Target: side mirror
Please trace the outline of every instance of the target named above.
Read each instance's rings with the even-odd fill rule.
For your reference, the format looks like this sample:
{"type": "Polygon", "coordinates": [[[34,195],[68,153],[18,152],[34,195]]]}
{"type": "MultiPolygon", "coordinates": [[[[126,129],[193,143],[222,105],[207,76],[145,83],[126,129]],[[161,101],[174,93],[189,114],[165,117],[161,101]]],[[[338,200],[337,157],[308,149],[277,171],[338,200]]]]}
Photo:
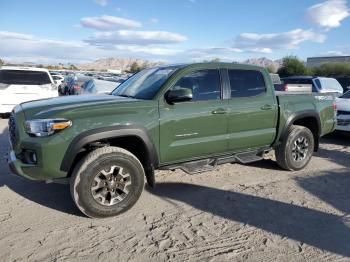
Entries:
{"type": "Polygon", "coordinates": [[[167,102],[167,103],[172,104],[176,103],[181,102],[191,101],[193,97],[193,93],[191,89],[187,88],[177,88],[179,89],[170,90],[166,93],[165,98],[167,102]]]}

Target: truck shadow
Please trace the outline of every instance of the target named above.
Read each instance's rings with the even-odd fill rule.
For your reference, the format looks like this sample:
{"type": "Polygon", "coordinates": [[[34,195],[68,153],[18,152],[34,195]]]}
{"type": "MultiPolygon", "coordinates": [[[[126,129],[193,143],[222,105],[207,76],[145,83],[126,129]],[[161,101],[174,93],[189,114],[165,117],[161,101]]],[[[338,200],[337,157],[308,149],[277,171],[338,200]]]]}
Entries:
{"type": "MultiPolygon", "coordinates": [[[[295,178],[298,185],[305,190],[309,192],[326,203],[330,204],[333,207],[339,211],[350,215],[350,172],[347,168],[337,172],[330,172],[314,177],[307,177],[303,178],[299,177],[295,178]]],[[[350,244],[349,247],[350,250],[350,244]]]]}
{"type": "Polygon", "coordinates": [[[321,141],[322,142],[338,146],[335,148],[320,148],[319,152],[316,154],[320,157],[328,159],[330,161],[348,168],[350,168],[350,154],[349,150],[350,146],[350,135],[343,133],[337,132],[323,138],[321,141]]]}
{"type": "Polygon", "coordinates": [[[68,185],[56,184],[47,184],[43,182],[32,181],[10,174],[7,164],[7,153],[9,145],[8,142],[8,131],[6,127],[0,135],[0,153],[2,157],[0,160],[0,187],[6,186],[12,191],[29,200],[46,207],[66,213],[79,216],[83,216],[79,210],[76,207],[70,196],[70,190],[68,185]]]}
{"type": "Polygon", "coordinates": [[[348,132],[347,132],[336,131],[332,133],[325,136],[321,138],[321,142],[324,142],[342,146],[346,147],[350,147],[350,133],[348,132]]]}
{"type": "Polygon", "coordinates": [[[44,182],[32,181],[6,173],[4,175],[3,171],[0,171],[0,186],[7,186],[11,190],[17,194],[33,202],[48,208],[59,211],[65,213],[82,217],[84,217],[82,213],[78,210],[71,198],[69,186],[60,184],[47,184],[44,182]]]}
{"type": "MultiPolygon", "coordinates": [[[[350,153],[343,151],[338,147],[337,149],[327,149],[321,146],[324,144],[330,144],[342,147],[346,149],[350,147],[350,134],[344,132],[340,132],[338,131],[321,138],[320,143],[321,148],[319,148],[318,152],[315,152],[314,155],[319,157],[328,159],[333,162],[346,167],[350,167],[350,153]]],[[[279,170],[284,171],[277,165],[276,161],[269,159],[265,159],[263,160],[247,164],[245,165],[249,166],[266,169],[273,170],[279,170]]]]}
{"type": "MultiPolygon", "coordinates": [[[[310,245],[320,249],[328,251],[344,256],[350,256],[350,217],[343,217],[304,207],[278,201],[245,194],[197,185],[184,183],[160,183],[155,190],[147,189],[150,193],[160,197],[182,202],[202,211],[230,220],[250,225],[260,229],[310,245]]],[[[344,178],[346,174],[331,174],[338,177],[339,186],[343,186],[343,192],[350,187],[350,181],[344,178]]],[[[350,206],[349,195],[344,195],[344,201],[341,203],[341,210],[349,210],[350,206]]],[[[306,184],[315,183],[316,184],[323,179],[319,178],[314,180],[305,182],[306,184]]]]}

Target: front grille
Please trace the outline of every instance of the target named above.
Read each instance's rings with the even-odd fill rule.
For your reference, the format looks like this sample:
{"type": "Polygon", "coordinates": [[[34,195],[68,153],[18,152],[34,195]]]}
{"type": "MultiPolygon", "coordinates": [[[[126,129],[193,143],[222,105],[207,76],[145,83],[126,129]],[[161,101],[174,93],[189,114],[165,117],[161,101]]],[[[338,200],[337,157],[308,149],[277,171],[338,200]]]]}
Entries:
{"type": "Polygon", "coordinates": [[[11,113],[10,117],[9,118],[8,125],[10,141],[11,141],[12,145],[15,145],[16,141],[16,123],[14,115],[14,113],[11,113]]]}

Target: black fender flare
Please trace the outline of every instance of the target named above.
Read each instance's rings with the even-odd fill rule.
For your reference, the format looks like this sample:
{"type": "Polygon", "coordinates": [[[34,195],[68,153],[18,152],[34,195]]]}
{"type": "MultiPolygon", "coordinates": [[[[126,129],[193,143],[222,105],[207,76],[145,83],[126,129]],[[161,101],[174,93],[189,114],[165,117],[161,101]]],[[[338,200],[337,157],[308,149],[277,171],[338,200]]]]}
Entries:
{"type": "Polygon", "coordinates": [[[316,152],[319,146],[319,139],[321,135],[321,120],[319,114],[316,110],[307,110],[303,111],[295,112],[288,117],[286,122],[284,126],[281,131],[281,134],[278,140],[279,141],[283,141],[287,137],[290,126],[296,121],[301,120],[301,119],[310,117],[315,119],[317,124],[317,135],[318,136],[314,137],[315,141],[315,150],[316,152]]]}
{"type": "Polygon", "coordinates": [[[87,145],[94,142],[99,141],[106,139],[117,138],[129,136],[134,136],[140,139],[144,144],[146,148],[148,155],[148,160],[150,167],[154,168],[158,167],[159,162],[157,152],[155,147],[151,139],[147,133],[143,128],[137,126],[131,125],[122,125],[118,126],[114,126],[94,129],[86,131],[80,134],[74,138],[68,147],[66,151],[60,167],[60,171],[69,172],[71,168],[75,158],[80,151],[87,145]]]}

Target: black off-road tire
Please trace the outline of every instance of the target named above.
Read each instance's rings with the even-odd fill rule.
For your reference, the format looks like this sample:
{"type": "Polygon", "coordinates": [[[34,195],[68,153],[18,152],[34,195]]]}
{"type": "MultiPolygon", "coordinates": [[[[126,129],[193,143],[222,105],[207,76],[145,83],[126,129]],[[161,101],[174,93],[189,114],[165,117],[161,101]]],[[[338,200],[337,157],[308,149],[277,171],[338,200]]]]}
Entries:
{"type": "Polygon", "coordinates": [[[295,171],[303,169],[310,161],[312,157],[314,150],[315,143],[314,141],[314,137],[312,133],[308,128],[301,126],[296,125],[292,125],[289,129],[286,137],[275,149],[275,154],[277,163],[281,168],[286,170],[295,171]],[[295,149],[293,152],[293,147],[298,139],[302,140],[303,138],[307,140],[307,152],[304,159],[297,161],[293,155],[295,149]]]}
{"type": "Polygon", "coordinates": [[[116,147],[104,147],[95,150],[90,153],[79,162],[74,169],[70,183],[70,189],[72,197],[79,210],[87,216],[93,218],[102,218],[115,216],[124,212],[131,208],[138,200],[144,188],[144,179],[145,175],[143,167],[139,160],[131,153],[124,149],[116,147]],[[117,168],[114,166],[118,166],[118,170],[122,169],[124,173],[127,172],[128,178],[131,182],[128,186],[128,192],[122,200],[109,206],[104,205],[103,199],[100,201],[94,198],[93,187],[97,184],[95,178],[110,169],[113,173],[117,168]]]}

